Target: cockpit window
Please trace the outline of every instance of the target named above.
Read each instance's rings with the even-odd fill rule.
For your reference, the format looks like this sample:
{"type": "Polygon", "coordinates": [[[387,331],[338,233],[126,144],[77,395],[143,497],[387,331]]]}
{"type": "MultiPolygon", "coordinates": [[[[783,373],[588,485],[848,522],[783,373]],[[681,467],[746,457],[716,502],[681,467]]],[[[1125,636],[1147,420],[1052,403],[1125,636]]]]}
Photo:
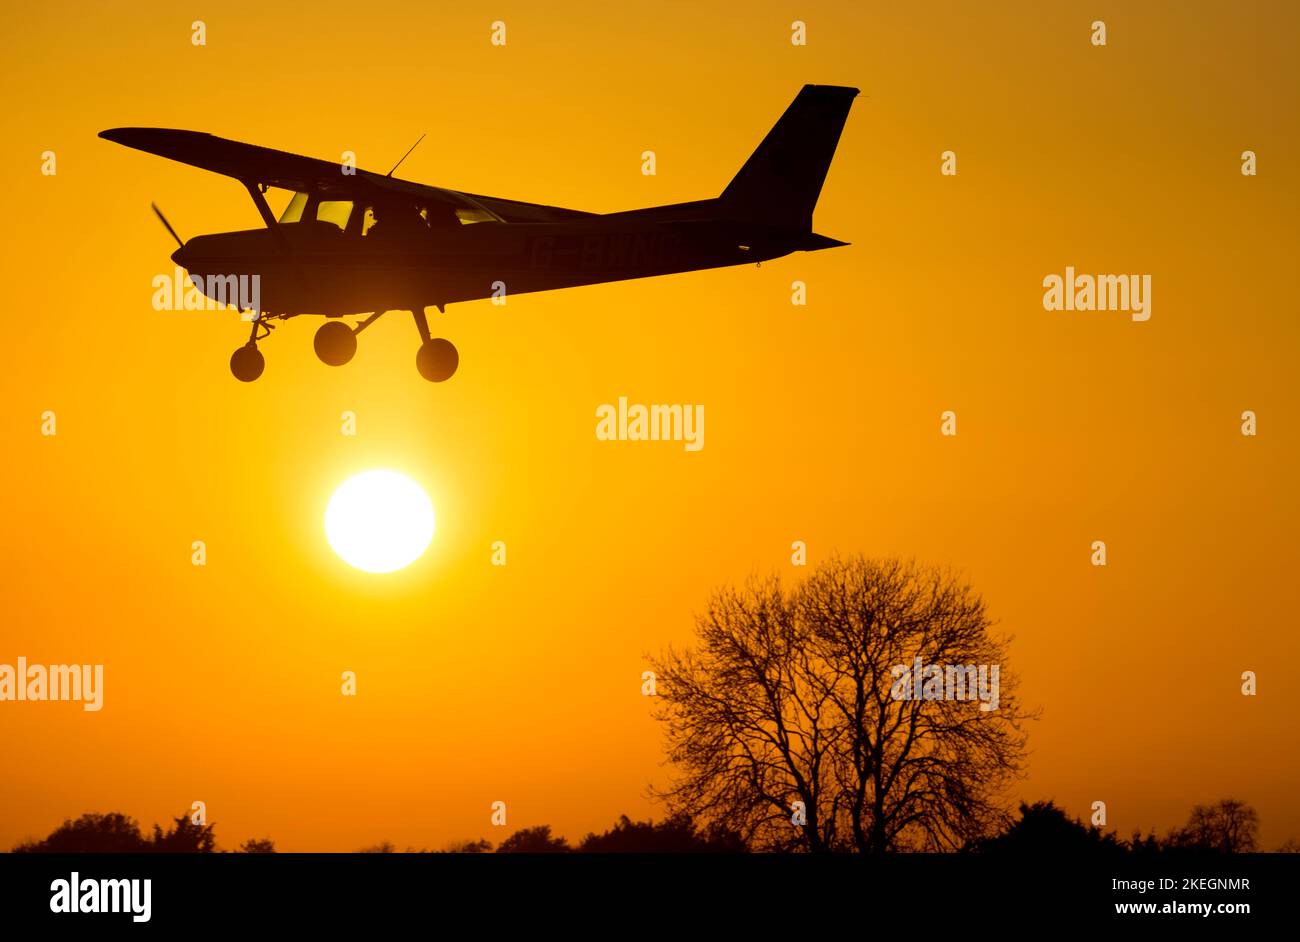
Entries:
{"type": "Polygon", "coordinates": [[[341,231],[345,231],[353,210],[353,201],[333,201],[321,200],[318,205],[316,215],[316,220],[335,224],[341,231]]]}
{"type": "Polygon", "coordinates": [[[467,225],[482,222],[496,221],[498,217],[484,209],[470,207],[472,208],[456,208],[455,215],[461,224],[467,225]]]}
{"type": "Polygon", "coordinates": [[[281,223],[296,223],[301,221],[308,199],[308,194],[305,192],[296,192],[293,196],[278,220],[281,223]]]}

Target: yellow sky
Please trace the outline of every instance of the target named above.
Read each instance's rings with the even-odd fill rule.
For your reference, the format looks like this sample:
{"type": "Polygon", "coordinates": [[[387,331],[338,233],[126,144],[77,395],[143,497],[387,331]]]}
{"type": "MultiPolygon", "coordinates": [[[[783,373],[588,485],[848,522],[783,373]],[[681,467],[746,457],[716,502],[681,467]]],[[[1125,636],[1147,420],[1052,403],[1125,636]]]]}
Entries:
{"type": "Polygon", "coordinates": [[[287,850],[350,850],[385,839],[413,847],[505,833],[488,825],[491,802],[507,801],[510,828],[545,822],[569,837],[657,811],[643,793],[663,776],[659,734],[639,689],[644,654],[685,640],[712,586],[771,568],[795,578],[788,547],[804,539],[813,563],[834,551],[915,557],[963,570],[1010,634],[1025,703],[1041,706],[1023,797],[1054,797],[1078,815],[1102,799],[1119,831],[1179,823],[1193,803],[1235,795],[1259,808],[1266,847],[1300,834],[1296,662],[1297,323],[1292,285],[1299,200],[1295,5],[1065,3],[864,5],[805,1],[796,5],[504,3],[469,11],[444,5],[325,3],[312,17],[255,3],[36,6],[0,36],[9,204],[7,336],[0,429],[0,559],[5,587],[0,659],[105,664],[105,709],[91,714],[69,704],[0,704],[0,847],[87,810],[122,810],[150,823],[204,800],[224,845],[267,833],[287,850]],[[312,355],[313,319],[288,322],[265,344],[266,374],[250,387],[231,379],[226,360],[247,332],[234,313],[154,312],[151,283],[175,246],[148,211],[156,199],[183,237],[260,224],[238,183],[96,139],[104,127],[185,127],[333,160],[351,149],[362,167],[383,172],[426,130],[399,175],[419,182],[600,212],[716,196],[805,82],[861,87],[817,211],[815,230],[853,245],[762,265],[453,306],[432,324],[460,348],[461,372],[441,387],[418,378],[411,318],[394,311],[364,333],[352,364],[332,370],[312,355]],[[439,522],[430,552],[404,572],[380,578],[349,569],[326,546],[321,520],[328,495],[349,474],[372,467],[395,467],[428,488],[439,522]],[[706,447],[598,442],[593,410],[619,398],[706,405],[706,447]],[[1070,264],[1082,272],[1151,274],[1152,317],[1043,310],[1041,280],[1070,264]],[[1259,672],[1259,697],[1240,696],[1241,671],[1259,672]],[[358,697],[339,696],[340,671],[357,671],[358,697]],[[1107,541],[1109,566],[1089,565],[1091,541],[1107,541]],[[789,44],[792,19],[808,22],[808,46],[789,44]],[[1238,433],[1244,409],[1259,414],[1258,437],[1238,433]],[[1107,21],[1107,47],[1088,43],[1092,20],[1107,21]],[[958,413],[958,436],[939,436],[942,411],[958,413]],[[1240,175],[1244,149],[1258,152],[1259,176],[1240,175]],[[490,566],[492,541],[507,541],[508,566],[490,566]],[[808,306],[789,304],[794,279],[808,283],[808,306]],[[190,22],[205,19],[207,47],[190,44],[190,22]],[[942,151],[956,151],[958,175],[939,175],[942,151]],[[504,49],[487,41],[495,19],[508,24],[504,49]],[[43,411],[57,413],[57,437],[40,436],[43,411]],[[193,540],[207,542],[208,565],[191,566],[193,540]],[[641,175],[642,151],[657,152],[658,175],[641,175]],[[343,411],[356,412],[359,435],[340,435],[343,411]],[[42,151],[57,153],[57,175],[40,175],[42,151]]]}

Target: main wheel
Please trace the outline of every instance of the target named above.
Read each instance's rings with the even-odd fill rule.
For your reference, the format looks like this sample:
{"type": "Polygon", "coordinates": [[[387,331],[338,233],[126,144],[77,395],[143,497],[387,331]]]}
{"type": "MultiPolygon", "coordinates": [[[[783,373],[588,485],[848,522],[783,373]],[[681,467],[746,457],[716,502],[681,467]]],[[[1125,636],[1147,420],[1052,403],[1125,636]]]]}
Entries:
{"type": "Polygon", "coordinates": [[[263,354],[253,343],[249,343],[235,350],[230,359],[230,368],[233,375],[241,382],[251,382],[257,379],[263,372],[265,363],[263,354]]]}
{"type": "Polygon", "coordinates": [[[356,335],[352,329],[340,321],[329,321],[322,325],[314,335],[314,346],[316,354],[321,361],[332,366],[340,366],[349,362],[355,354],[357,347],[356,335]]]}
{"type": "Polygon", "coordinates": [[[418,371],[427,380],[434,382],[442,382],[448,379],[456,372],[460,358],[455,347],[450,341],[440,338],[433,338],[422,345],[417,354],[416,362],[418,371]]]}

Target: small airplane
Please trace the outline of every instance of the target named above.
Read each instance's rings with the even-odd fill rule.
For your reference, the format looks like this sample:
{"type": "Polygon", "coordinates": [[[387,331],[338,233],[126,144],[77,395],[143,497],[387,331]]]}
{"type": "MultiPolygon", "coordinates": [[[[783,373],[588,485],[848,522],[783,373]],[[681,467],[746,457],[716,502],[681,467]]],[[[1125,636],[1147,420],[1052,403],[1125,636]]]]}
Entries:
{"type": "Polygon", "coordinates": [[[460,356],[451,341],[431,336],[424,308],[500,296],[761,262],[799,251],[812,251],[848,244],[812,232],[812,214],[857,88],[807,84],[718,198],[622,212],[601,214],[479,195],[404,181],[365,170],[191,131],[159,128],[119,128],[101,131],[100,138],[238,179],[251,195],[266,227],[181,239],[156,205],[155,212],[179,246],[171,258],[206,296],[223,302],[228,277],[258,277],[259,301],[248,341],[231,356],[230,369],[238,381],[251,382],[263,373],[265,360],[257,345],[279,321],[306,314],[329,318],[315,333],[314,349],[324,364],[344,365],[355,355],[358,334],[389,310],[411,310],[421,339],[415,365],[424,379],[441,383],[456,373],[460,356]],[[263,195],[272,187],[294,194],[277,220],[263,195]],[[339,319],[364,315],[354,326],[339,319]]]}

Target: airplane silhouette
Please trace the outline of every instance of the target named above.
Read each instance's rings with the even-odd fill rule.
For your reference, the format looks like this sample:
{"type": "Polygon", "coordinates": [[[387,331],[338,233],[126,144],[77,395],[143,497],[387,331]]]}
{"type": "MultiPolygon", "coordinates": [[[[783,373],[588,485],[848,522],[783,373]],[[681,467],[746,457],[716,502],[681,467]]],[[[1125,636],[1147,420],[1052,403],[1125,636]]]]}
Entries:
{"type": "Polygon", "coordinates": [[[232,177],[243,183],[260,213],[266,228],[202,235],[183,242],[157,208],[158,215],[179,246],[171,257],[207,296],[225,302],[213,292],[229,277],[258,277],[260,299],[247,343],[232,354],[229,367],[237,379],[250,383],[262,374],[265,360],[257,345],[279,321],[304,314],[330,317],[314,336],[315,352],[324,363],[341,366],[354,356],[358,334],[388,310],[411,310],[422,342],[416,361],[421,376],[437,383],[453,376],[460,360],[453,343],[430,335],[424,307],[515,294],[760,262],[798,251],[813,251],[848,244],[812,232],[812,214],[857,88],[807,84],[718,198],[629,211],[601,214],[478,195],[413,183],[343,165],[185,130],[121,127],[99,133],[106,140],[232,177]],[[278,220],[263,195],[271,186],[295,193],[278,220]],[[368,314],[353,327],[337,318],[368,314]]]}

